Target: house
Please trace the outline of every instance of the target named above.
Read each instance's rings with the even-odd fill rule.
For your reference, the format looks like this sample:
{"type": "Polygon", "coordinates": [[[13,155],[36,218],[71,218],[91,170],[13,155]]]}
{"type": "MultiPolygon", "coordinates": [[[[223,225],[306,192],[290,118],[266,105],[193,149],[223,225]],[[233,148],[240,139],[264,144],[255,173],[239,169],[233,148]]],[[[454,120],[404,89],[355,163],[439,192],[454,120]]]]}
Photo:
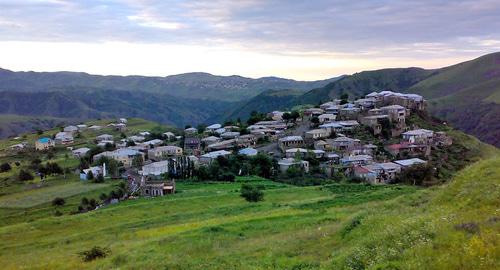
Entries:
{"type": "Polygon", "coordinates": [[[334,139],[329,139],[325,141],[330,145],[331,150],[342,152],[347,152],[353,149],[355,149],[360,148],[361,144],[359,139],[355,139],[343,136],[341,136],[334,139]]]}
{"type": "Polygon", "coordinates": [[[156,162],[155,162],[142,166],[142,169],[140,173],[143,176],[148,176],[157,178],[158,177],[165,173],[169,173],[169,168],[172,167],[169,160],[164,160],[156,162]]]}
{"type": "Polygon", "coordinates": [[[432,140],[434,133],[433,131],[425,129],[414,129],[416,130],[412,130],[402,133],[402,137],[404,141],[411,143],[422,144],[428,144],[432,143],[432,140]]]}
{"type": "Polygon", "coordinates": [[[71,132],[59,132],[55,135],[55,139],[54,139],[56,144],[64,144],[62,145],[70,144],[74,142],[74,139],[71,132]]]}
{"type": "Polygon", "coordinates": [[[127,130],[127,128],[126,124],[122,123],[117,123],[119,124],[115,124],[115,130],[123,132],[127,130]]]}
{"type": "Polygon", "coordinates": [[[77,126],[69,125],[71,126],[64,127],[63,131],[71,134],[72,135],[78,131],[78,127],[77,126]]]}
{"type": "Polygon", "coordinates": [[[144,153],[141,152],[133,149],[127,148],[121,148],[123,149],[118,149],[114,151],[108,151],[98,154],[93,157],[94,162],[95,161],[104,156],[110,158],[114,159],[119,162],[120,162],[126,167],[131,167],[133,162],[134,158],[139,157],[143,159],[144,159],[144,153]]]}
{"type": "Polygon", "coordinates": [[[139,135],[145,137],[152,135],[151,134],[151,133],[147,131],[146,131],[139,132],[139,135]]]}
{"type": "Polygon", "coordinates": [[[197,156],[199,155],[201,150],[200,147],[200,139],[195,137],[188,137],[184,139],[184,153],[187,155],[193,155],[197,156]]]}
{"type": "Polygon", "coordinates": [[[96,176],[101,175],[104,177],[106,176],[106,172],[105,165],[103,166],[97,166],[91,167],[87,169],[82,170],[80,174],[80,180],[88,180],[90,173],[91,171],[93,177],[98,177],[96,176]]]}
{"type": "Polygon", "coordinates": [[[340,111],[341,107],[337,105],[334,105],[324,108],[325,113],[332,114],[336,115],[339,114],[339,109],[340,111]]]}
{"type": "Polygon", "coordinates": [[[412,158],[410,159],[397,160],[393,162],[399,165],[404,169],[411,167],[415,165],[422,164],[426,164],[427,162],[421,159],[417,158],[412,158]]]}
{"type": "Polygon", "coordinates": [[[360,108],[354,107],[343,107],[345,108],[341,108],[338,113],[339,118],[345,120],[350,120],[357,119],[357,117],[360,112],[360,108]]]}
{"type": "Polygon", "coordinates": [[[114,141],[108,140],[103,140],[98,143],[97,144],[98,147],[102,147],[103,148],[107,146],[105,145],[113,145],[114,143],[114,141]]]}
{"type": "Polygon", "coordinates": [[[8,148],[11,150],[15,151],[19,151],[23,150],[26,146],[28,144],[24,143],[20,143],[18,144],[12,145],[8,148]]]}
{"type": "Polygon", "coordinates": [[[75,126],[77,127],[79,131],[86,129],[87,129],[87,125],[83,124],[80,124],[75,126]]]}
{"type": "Polygon", "coordinates": [[[238,143],[236,139],[228,139],[230,140],[226,140],[211,144],[207,146],[208,151],[225,150],[230,150],[236,147],[238,147],[238,143]]]}
{"type": "Polygon", "coordinates": [[[310,155],[314,156],[316,158],[323,158],[325,155],[325,151],[321,150],[310,150],[302,148],[292,148],[287,150],[286,149],[285,156],[288,158],[294,158],[298,156],[301,158],[304,158],[310,155]]]}
{"type": "Polygon", "coordinates": [[[381,113],[387,115],[391,121],[391,122],[396,123],[405,123],[406,112],[406,108],[400,105],[388,105],[390,106],[385,106],[380,108],[381,113]]]}
{"type": "Polygon", "coordinates": [[[282,115],[283,117],[284,112],[280,111],[274,111],[267,114],[267,116],[273,120],[282,120],[282,115]]]}
{"type": "Polygon", "coordinates": [[[354,103],[356,106],[360,107],[361,110],[367,110],[375,107],[376,103],[376,99],[371,97],[365,97],[367,98],[363,98],[355,100],[354,103]]]}
{"type": "Polygon", "coordinates": [[[386,118],[388,122],[389,120],[389,119],[388,115],[384,115],[380,114],[381,115],[372,115],[366,116],[361,118],[361,124],[370,127],[374,135],[377,135],[381,133],[383,128],[382,123],[386,118]]]}
{"type": "Polygon", "coordinates": [[[187,136],[197,134],[198,130],[196,128],[190,127],[191,128],[186,128],[184,131],[185,135],[187,136]]]}
{"type": "Polygon", "coordinates": [[[35,149],[39,151],[46,150],[55,146],[55,142],[51,139],[46,137],[42,138],[41,138],[35,141],[35,149]]]}
{"type": "Polygon", "coordinates": [[[418,156],[429,156],[431,152],[431,148],[430,145],[422,144],[415,144],[407,142],[402,142],[398,144],[393,144],[384,146],[384,149],[394,156],[398,156],[399,155],[404,157],[405,156],[415,157],[418,156]]]}
{"type": "Polygon", "coordinates": [[[272,121],[260,121],[254,124],[257,126],[264,126],[265,128],[277,130],[286,130],[287,128],[287,124],[282,121],[270,120],[272,121]]]}
{"type": "Polygon", "coordinates": [[[324,110],[329,107],[334,106],[336,106],[340,104],[340,101],[336,100],[332,101],[330,101],[322,104],[321,103],[320,108],[324,110]]]}
{"type": "Polygon", "coordinates": [[[373,157],[372,157],[368,155],[356,155],[354,156],[350,156],[340,159],[340,163],[344,166],[366,165],[371,163],[373,161],[373,157]]]}
{"type": "Polygon", "coordinates": [[[222,139],[218,137],[212,136],[211,136],[201,139],[201,143],[202,141],[203,145],[208,146],[208,145],[216,143],[221,141],[222,139]]]}
{"type": "Polygon", "coordinates": [[[306,117],[313,118],[311,117],[318,116],[324,113],[324,110],[319,108],[308,108],[303,111],[303,115],[306,117]]]}
{"type": "Polygon", "coordinates": [[[377,174],[375,171],[371,170],[365,166],[354,166],[353,171],[353,175],[354,177],[362,179],[367,182],[371,183],[375,183],[377,180],[377,174]]]}
{"type": "Polygon", "coordinates": [[[310,141],[317,140],[329,137],[330,135],[330,131],[327,129],[313,129],[313,130],[306,131],[304,136],[306,140],[306,141],[310,141]]]}
{"type": "Polygon", "coordinates": [[[326,141],[322,140],[319,140],[314,142],[314,149],[319,150],[325,150],[327,149],[329,145],[326,141]]]}
{"type": "Polygon", "coordinates": [[[241,146],[248,147],[256,144],[257,139],[255,135],[251,134],[246,134],[238,137],[237,139],[239,146],[241,146]]]}
{"type": "Polygon", "coordinates": [[[205,164],[209,164],[220,156],[226,157],[231,154],[231,152],[224,150],[218,150],[220,151],[216,151],[210,152],[200,156],[200,163],[205,164]]]}
{"type": "Polygon", "coordinates": [[[213,133],[218,134],[219,136],[227,131],[225,128],[218,128],[220,129],[216,129],[213,133]]]}
{"type": "Polygon", "coordinates": [[[244,148],[239,150],[238,153],[238,154],[248,156],[255,156],[259,153],[258,152],[256,149],[249,147],[248,148],[244,148]]]}
{"type": "Polygon", "coordinates": [[[220,135],[222,139],[232,139],[236,138],[240,136],[240,132],[225,132],[220,135]]]}
{"type": "Polygon", "coordinates": [[[302,147],[304,145],[304,141],[302,137],[300,136],[285,136],[287,137],[280,138],[278,141],[278,146],[283,152],[287,149],[292,148],[302,147]]]}
{"type": "Polygon", "coordinates": [[[213,124],[206,127],[206,129],[207,132],[213,133],[217,130],[223,127],[222,126],[221,124],[213,124]]]}
{"type": "Polygon", "coordinates": [[[119,118],[119,123],[126,124],[128,123],[126,122],[128,122],[126,118],[119,118]]]}
{"type": "Polygon", "coordinates": [[[293,166],[297,166],[303,169],[305,173],[309,172],[309,163],[308,161],[296,160],[293,158],[284,158],[280,160],[279,159],[278,163],[281,173],[286,173],[289,168],[293,166]]]}
{"type": "Polygon", "coordinates": [[[335,121],[336,117],[336,115],[329,113],[325,113],[327,114],[322,114],[318,116],[319,122],[322,123],[328,122],[335,121]]]}
{"type": "Polygon", "coordinates": [[[164,134],[163,132],[163,136],[168,140],[172,140],[171,139],[175,138],[175,134],[171,132],[165,132],[164,134]]]}
{"type": "Polygon", "coordinates": [[[329,123],[323,124],[319,126],[320,129],[324,129],[331,133],[335,132],[336,133],[341,132],[344,128],[345,127],[338,122],[333,122],[329,123]]]}
{"type": "Polygon", "coordinates": [[[148,158],[154,160],[161,160],[167,158],[165,157],[180,156],[183,154],[183,149],[179,147],[170,145],[166,146],[161,146],[153,148],[148,150],[148,158]]]}
{"type": "Polygon", "coordinates": [[[96,139],[98,142],[105,141],[113,141],[113,135],[105,134],[104,134],[97,136],[96,139]]]}
{"type": "Polygon", "coordinates": [[[90,148],[84,147],[80,148],[79,148],[72,151],[72,153],[75,157],[80,158],[85,156],[88,151],[90,151],[90,148]]]}
{"type": "Polygon", "coordinates": [[[142,143],[142,145],[144,145],[150,147],[150,148],[162,145],[163,143],[163,141],[159,139],[152,139],[154,140],[147,141],[142,143]]]}
{"type": "Polygon", "coordinates": [[[145,138],[144,136],[133,135],[135,136],[131,136],[127,138],[128,141],[132,141],[136,143],[142,142],[146,139],[145,138]]]}
{"type": "Polygon", "coordinates": [[[97,131],[102,129],[102,126],[97,125],[93,125],[89,127],[89,130],[93,131],[97,131]]]}
{"type": "Polygon", "coordinates": [[[349,131],[354,129],[360,125],[356,120],[346,120],[342,121],[337,122],[343,127],[342,130],[345,131],[349,131]]]}
{"type": "Polygon", "coordinates": [[[153,197],[164,196],[168,194],[174,194],[176,189],[175,181],[173,179],[172,181],[158,180],[146,179],[148,180],[144,180],[141,186],[141,192],[143,196],[149,196],[153,197]]]}
{"type": "Polygon", "coordinates": [[[401,165],[391,162],[387,162],[383,163],[375,163],[363,166],[365,168],[373,172],[374,172],[376,177],[374,179],[370,179],[369,182],[374,184],[385,183],[390,183],[395,180],[397,176],[401,171],[401,165]]]}

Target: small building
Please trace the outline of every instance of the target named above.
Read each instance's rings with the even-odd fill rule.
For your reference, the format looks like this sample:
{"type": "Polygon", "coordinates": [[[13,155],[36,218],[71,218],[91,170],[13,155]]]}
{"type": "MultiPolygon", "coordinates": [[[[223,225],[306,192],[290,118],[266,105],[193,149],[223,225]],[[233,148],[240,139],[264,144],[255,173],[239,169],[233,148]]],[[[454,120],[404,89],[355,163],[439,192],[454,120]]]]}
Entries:
{"type": "Polygon", "coordinates": [[[64,144],[62,145],[72,144],[74,141],[74,139],[71,132],[59,132],[55,135],[55,139],[54,140],[56,144],[64,144]]]}
{"type": "Polygon", "coordinates": [[[97,131],[102,129],[102,126],[97,125],[93,125],[88,128],[88,129],[92,131],[97,131]]]}
{"type": "Polygon", "coordinates": [[[354,156],[350,156],[340,159],[340,163],[344,166],[366,165],[372,163],[373,159],[374,158],[368,155],[356,155],[354,156]]]}
{"type": "Polygon", "coordinates": [[[231,139],[227,140],[224,140],[207,146],[208,151],[226,150],[230,150],[236,147],[238,147],[238,143],[236,139],[231,139]]]}
{"type": "Polygon", "coordinates": [[[169,146],[161,146],[153,148],[148,150],[148,155],[149,159],[154,160],[162,160],[168,158],[166,157],[170,157],[181,156],[183,153],[183,149],[179,147],[171,145],[167,145],[169,146]]]}
{"type": "Polygon", "coordinates": [[[67,133],[70,133],[72,135],[78,131],[78,127],[77,126],[69,125],[71,126],[64,127],[63,131],[67,133]]]}
{"type": "Polygon", "coordinates": [[[164,196],[168,194],[174,194],[176,189],[174,180],[170,181],[160,180],[151,180],[147,179],[149,180],[145,180],[141,188],[142,194],[144,196],[149,196],[153,197],[164,196]]]}
{"type": "Polygon", "coordinates": [[[424,144],[428,144],[432,143],[432,140],[434,133],[433,131],[425,129],[414,129],[416,130],[412,130],[402,133],[402,137],[404,141],[411,143],[424,144]]]}
{"type": "Polygon", "coordinates": [[[95,166],[87,169],[82,170],[82,171],[80,174],[80,180],[88,180],[90,172],[92,172],[92,175],[94,178],[98,176],[98,175],[102,175],[104,178],[106,175],[106,173],[105,166],[95,166]]]}
{"type": "Polygon", "coordinates": [[[404,169],[411,167],[415,165],[422,164],[426,164],[427,162],[421,159],[417,158],[410,158],[412,159],[397,160],[393,162],[399,165],[404,169]]]}
{"type": "Polygon", "coordinates": [[[143,136],[133,135],[135,136],[131,136],[126,139],[129,141],[133,141],[135,143],[143,142],[145,139],[145,137],[143,136]]]}
{"type": "Polygon", "coordinates": [[[170,161],[168,160],[161,160],[163,161],[154,162],[143,166],[141,172],[139,173],[145,177],[158,177],[161,175],[165,173],[169,173],[170,163],[169,165],[170,161]]]}
{"type": "Polygon", "coordinates": [[[304,135],[306,141],[312,141],[330,137],[330,133],[328,129],[314,129],[312,130],[306,131],[304,135]]]}
{"type": "Polygon", "coordinates": [[[163,144],[163,141],[159,139],[152,139],[154,140],[147,141],[142,143],[142,145],[144,145],[150,147],[150,148],[159,146],[163,144]]]}
{"type": "Polygon", "coordinates": [[[203,145],[208,146],[208,145],[216,143],[221,141],[222,139],[218,137],[214,136],[208,136],[210,137],[206,137],[202,139],[201,138],[201,143],[202,141],[203,145]]]}
{"type": "Polygon", "coordinates": [[[172,140],[171,139],[175,138],[175,134],[171,132],[165,132],[164,134],[163,132],[163,136],[168,140],[172,140]]]}
{"type": "Polygon", "coordinates": [[[304,144],[304,139],[300,136],[285,136],[287,137],[280,138],[278,141],[278,147],[279,147],[281,151],[285,152],[286,149],[293,148],[302,147],[304,144]]]}
{"type": "Polygon", "coordinates": [[[105,134],[104,134],[97,136],[96,139],[98,142],[105,141],[113,141],[113,135],[105,134]]]}
{"type": "Polygon", "coordinates": [[[126,122],[128,122],[126,118],[119,118],[119,123],[126,124],[128,123],[126,122]]]}
{"type": "Polygon", "coordinates": [[[309,162],[307,161],[300,160],[296,160],[293,158],[284,158],[278,161],[280,172],[285,173],[286,173],[289,168],[295,166],[297,166],[301,168],[307,173],[309,172],[309,162]]]}
{"type": "Polygon", "coordinates": [[[206,127],[206,131],[209,132],[213,133],[217,130],[223,127],[222,126],[222,125],[217,123],[215,124],[213,124],[206,127]]]}
{"type": "Polygon", "coordinates": [[[248,148],[244,148],[239,150],[238,153],[238,154],[248,156],[256,156],[258,153],[259,152],[255,149],[250,147],[248,148]]]}
{"type": "Polygon", "coordinates": [[[184,153],[187,155],[193,155],[197,156],[199,155],[201,150],[200,145],[201,145],[200,140],[199,138],[195,137],[186,137],[184,140],[184,153]]]}
{"type": "Polygon", "coordinates": [[[322,123],[335,121],[336,117],[336,115],[329,113],[325,114],[322,114],[318,116],[319,122],[322,123]]]}
{"type": "Polygon", "coordinates": [[[87,129],[87,125],[83,124],[78,124],[80,125],[76,125],[79,131],[87,129]]]}
{"type": "Polygon", "coordinates": [[[45,138],[41,138],[35,141],[35,149],[39,151],[41,151],[46,150],[55,146],[55,144],[54,140],[50,139],[51,138],[43,137],[45,138]]]}
{"type": "Polygon", "coordinates": [[[94,162],[95,161],[104,156],[110,158],[114,159],[119,162],[121,162],[124,166],[125,167],[131,167],[133,162],[134,158],[138,157],[144,159],[144,153],[141,152],[133,149],[127,148],[121,148],[123,149],[118,149],[114,151],[108,151],[98,154],[93,157],[94,162]]]}
{"type": "Polygon", "coordinates": [[[222,139],[234,139],[240,136],[240,132],[225,132],[220,135],[222,139]]]}
{"type": "Polygon", "coordinates": [[[216,151],[210,152],[200,156],[200,160],[199,158],[200,163],[205,164],[209,164],[220,156],[222,156],[226,157],[231,154],[231,152],[224,150],[219,150],[221,151],[216,151]]]}
{"type": "Polygon", "coordinates": [[[75,157],[80,158],[85,156],[88,151],[90,151],[90,148],[84,147],[80,148],[79,148],[72,151],[72,153],[75,157]]]}

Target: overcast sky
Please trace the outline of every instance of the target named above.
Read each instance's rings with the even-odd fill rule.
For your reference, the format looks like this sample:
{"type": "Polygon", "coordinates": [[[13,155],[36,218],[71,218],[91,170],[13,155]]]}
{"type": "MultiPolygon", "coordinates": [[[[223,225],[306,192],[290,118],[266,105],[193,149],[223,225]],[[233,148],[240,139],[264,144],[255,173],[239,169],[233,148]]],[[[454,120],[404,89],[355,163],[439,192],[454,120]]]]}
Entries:
{"type": "Polygon", "coordinates": [[[53,0],[0,0],[0,67],[15,70],[56,71],[82,71],[95,74],[138,75],[167,75],[187,72],[202,71],[222,75],[236,74],[250,77],[275,76],[306,80],[319,79],[371,69],[416,66],[435,68],[468,60],[487,53],[500,51],[500,0],[410,0],[406,1],[386,0],[345,1],[243,0],[174,1],[158,0],[87,0],[75,1],[53,0]]]}

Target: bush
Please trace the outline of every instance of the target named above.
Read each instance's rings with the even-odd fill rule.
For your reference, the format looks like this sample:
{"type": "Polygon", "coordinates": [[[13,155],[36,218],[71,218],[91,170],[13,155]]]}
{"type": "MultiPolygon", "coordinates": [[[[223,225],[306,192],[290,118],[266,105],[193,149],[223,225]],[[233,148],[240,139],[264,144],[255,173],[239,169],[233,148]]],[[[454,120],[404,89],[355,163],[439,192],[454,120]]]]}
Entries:
{"type": "Polygon", "coordinates": [[[96,183],[102,183],[104,182],[104,178],[102,174],[98,174],[97,177],[95,177],[93,182],[96,183]]]}
{"type": "Polygon", "coordinates": [[[81,252],[81,253],[78,254],[82,257],[82,260],[86,262],[93,261],[93,260],[106,257],[110,252],[109,249],[100,247],[99,246],[95,246],[89,250],[81,252]]]}
{"type": "Polygon", "coordinates": [[[2,163],[0,166],[0,172],[6,172],[11,170],[11,167],[9,163],[5,162],[6,163],[2,163]]]}
{"type": "Polygon", "coordinates": [[[240,192],[240,196],[244,198],[249,202],[255,202],[262,201],[264,197],[264,195],[260,187],[255,186],[247,184],[242,184],[240,192]]]}
{"type": "Polygon", "coordinates": [[[18,180],[23,181],[33,180],[34,178],[32,174],[27,171],[21,169],[18,176],[18,180]]]}
{"type": "Polygon", "coordinates": [[[52,205],[55,206],[63,206],[65,204],[65,200],[64,199],[60,197],[57,197],[52,200],[52,205]]]}

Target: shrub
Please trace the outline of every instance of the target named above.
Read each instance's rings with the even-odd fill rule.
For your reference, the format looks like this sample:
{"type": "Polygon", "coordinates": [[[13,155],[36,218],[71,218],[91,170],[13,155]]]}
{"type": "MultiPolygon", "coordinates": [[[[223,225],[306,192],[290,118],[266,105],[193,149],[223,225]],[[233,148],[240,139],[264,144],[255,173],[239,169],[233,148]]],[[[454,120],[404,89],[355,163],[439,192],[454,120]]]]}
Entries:
{"type": "Polygon", "coordinates": [[[264,195],[260,187],[255,186],[247,184],[242,184],[240,192],[240,196],[244,198],[249,202],[255,202],[262,201],[264,197],[264,195]]]}
{"type": "Polygon", "coordinates": [[[9,163],[5,162],[6,163],[2,163],[0,166],[0,172],[6,172],[11,170],[11,167],[9,163]]]}
{"type": "Polygon", "coordinates": [[[104,178],[102,174],[98,174],[97,177],[96,176],[93,182],[96,183],[102,183],[104,182],[104,178]]]}
{"type": "Polygon", "coordinates": [[[110,252],[109,249],[100,247],[99,246],[95,246],[89,250],[81,252],[81,253],[78,254],[82,257],[82,260],[86,262],[93,261],[93,260],[106,257],[110,252]]]}
{"type": "Polygon", "coordinates": [[[57,197],[52,200],[52,205],[55,206],[63,206],[65,204],[65,200],[64,199],[60,197],[57,197]]]}
{"type": "Polygon", "coordinates": [[[34,178],[32,174],[27,171],[21,169],[18,176],[18,180],[23,181],[33,180],[34,178]]]}

